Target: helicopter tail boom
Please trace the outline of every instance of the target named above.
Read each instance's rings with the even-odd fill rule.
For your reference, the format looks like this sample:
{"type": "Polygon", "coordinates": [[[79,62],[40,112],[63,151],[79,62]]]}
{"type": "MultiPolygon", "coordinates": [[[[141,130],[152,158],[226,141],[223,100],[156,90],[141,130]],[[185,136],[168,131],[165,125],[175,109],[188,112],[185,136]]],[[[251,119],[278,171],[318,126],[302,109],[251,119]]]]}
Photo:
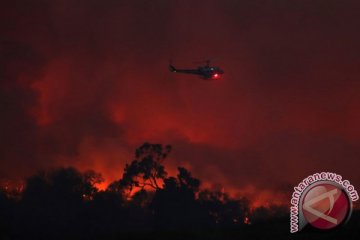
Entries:
{"type": "Polygon", "coordinates": [[[169,66],[169,70],[172,72],[177,72],[177,70],[174,66],[170,64],[169,66]]]}

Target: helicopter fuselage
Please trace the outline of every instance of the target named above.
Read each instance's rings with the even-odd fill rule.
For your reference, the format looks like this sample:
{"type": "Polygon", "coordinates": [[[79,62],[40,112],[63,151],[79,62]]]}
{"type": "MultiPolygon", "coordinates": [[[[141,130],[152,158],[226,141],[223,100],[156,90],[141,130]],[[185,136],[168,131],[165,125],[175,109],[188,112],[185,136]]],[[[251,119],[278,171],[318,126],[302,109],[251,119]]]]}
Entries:
{"type": "Polygon", "coordinates": [[[217,79],[221,76],[220,75],[224,74],[224,71],[218,67],[208,66],[200,66],[196,69],[176,69],[174,66],[170,65],[169,68],[171,72],[180,73],[193,74],[202,76],[205,79],[209,80],[213,79],[217,79]]]}

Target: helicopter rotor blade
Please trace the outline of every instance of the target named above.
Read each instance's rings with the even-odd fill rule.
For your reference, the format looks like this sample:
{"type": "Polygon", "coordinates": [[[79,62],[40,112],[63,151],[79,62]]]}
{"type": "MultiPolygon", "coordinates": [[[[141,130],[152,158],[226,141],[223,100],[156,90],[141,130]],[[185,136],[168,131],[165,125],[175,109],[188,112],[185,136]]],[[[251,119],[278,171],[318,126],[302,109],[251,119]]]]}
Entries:
{"type": "Polygon", "coordinates": [[[211,58],[207,58],[209,59],[198,61],[194,61],[191,63],[198,64],[206,64],[206,66],[209,66],[211,62],[215,61],[217,59],[211,58]]]}

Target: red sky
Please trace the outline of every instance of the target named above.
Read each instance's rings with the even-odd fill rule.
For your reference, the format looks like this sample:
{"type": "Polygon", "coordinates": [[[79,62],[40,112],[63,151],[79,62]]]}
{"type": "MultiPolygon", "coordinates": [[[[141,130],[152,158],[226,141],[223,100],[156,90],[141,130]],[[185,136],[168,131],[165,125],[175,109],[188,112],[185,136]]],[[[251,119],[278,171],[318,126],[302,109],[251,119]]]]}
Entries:
{"type": "Polygon", "coordinates": [[[21,1],[5,0],[0,3],[0,157],[0,179],[23,178],[41,169],[59,166],[75,166],[82,170],[93,169],[102,173],[108,182],[120,178],[125,162],[131,161],[134,149],[145,141],[173,145],[173,151],[166,165],[172,173],[178,165],[186,166],[208,186],[225,190],[271,201],[286,194],[306,176],[319,171],[331,171],[341,174],[360,189],[358,169],[360,154],[360,33],[359,2],[337,0],[261,1],[257,0],[195,1],[138,0],[134,1],[57,0],[21,1]],[[210,58],[226,71],[221,81],[207,82],[195,76],[171,74],[167,68],[169,58],[178,67],[197,67],[193,62],[210,58]]]}

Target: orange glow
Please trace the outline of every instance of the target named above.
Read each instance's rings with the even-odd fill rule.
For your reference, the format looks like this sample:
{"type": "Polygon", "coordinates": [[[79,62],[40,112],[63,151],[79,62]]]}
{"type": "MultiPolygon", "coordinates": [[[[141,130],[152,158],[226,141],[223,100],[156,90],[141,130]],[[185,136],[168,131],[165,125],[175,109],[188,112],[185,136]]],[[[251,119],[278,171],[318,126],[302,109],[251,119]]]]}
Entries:
{"type": "Polygon", "coordinates": [[[106,180],[103,181],[103,182],[96,184],[95,183],[95,187],[101,191],[102,191],[106,190],[109,185],[111,182],[106,180]]]}

